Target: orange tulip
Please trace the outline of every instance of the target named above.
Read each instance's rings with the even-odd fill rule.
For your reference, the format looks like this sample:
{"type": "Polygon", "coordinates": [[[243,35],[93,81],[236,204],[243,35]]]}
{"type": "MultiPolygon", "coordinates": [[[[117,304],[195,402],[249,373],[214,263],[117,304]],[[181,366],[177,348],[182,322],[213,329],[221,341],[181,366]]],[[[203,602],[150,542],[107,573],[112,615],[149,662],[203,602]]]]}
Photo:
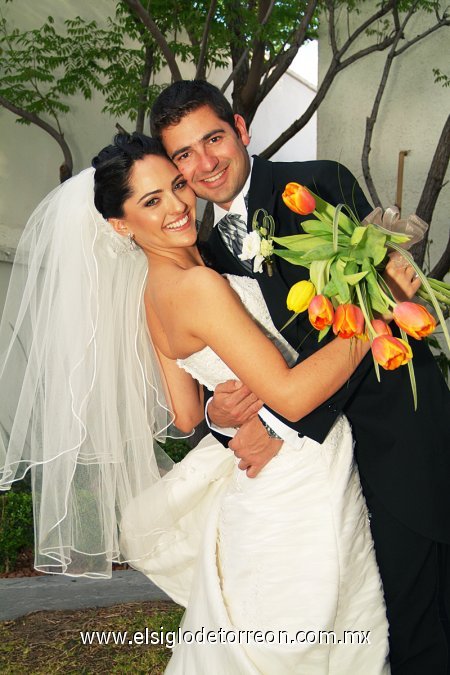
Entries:
{"type": "Polygon", "coordinates": [[[333,305],[327,297],[323,295],[316,295],[311,301],[308,307],[308,313],[310,322],[317,330],[321,330],[327,326],[333,324],[334,312],[333,305]]]}
{"type": "Polygon", "coordinates": [[[340,337],[346,339],[363,334],[364,332],[364,317],[360,308],[352,304],[343,304],[338,306],[335,312],[333,323],[333,332],[340,337]]]}
{"type": "Polygon", "coordinates": [[[380,335],[372,341],[372,351],[375,361],[386,370],[393,370],[407,363],[413,356],[411,348],[408,343],[401,339],[388,335],[380,335]]]}
{"type": "Polygon", "coordinates": [[[373,319],[371,323],[377,335],[388,335],[392,336],[392,332],[388,324],[383,321],[379,319],[373,319]]]}
{"type": "Polygon", "coordinates": [[[410,302],[403,302],[396,305],[393,311],[394,319],[398,326],[404,330],[409,335],[417,339],[420,339],[432,333],[436,326],[436,322],[434,318],[426,308],[418,304],[410,302]]]}
{"type": "Polygon", "coordinates": [[[316,203],[314,198],[306,187],[294,182],[292,182],[287,184],[283,193],[282,198],[287,207],[296,213],[303,215],[307,215],[312,213],[316,207],[316,203]]]}

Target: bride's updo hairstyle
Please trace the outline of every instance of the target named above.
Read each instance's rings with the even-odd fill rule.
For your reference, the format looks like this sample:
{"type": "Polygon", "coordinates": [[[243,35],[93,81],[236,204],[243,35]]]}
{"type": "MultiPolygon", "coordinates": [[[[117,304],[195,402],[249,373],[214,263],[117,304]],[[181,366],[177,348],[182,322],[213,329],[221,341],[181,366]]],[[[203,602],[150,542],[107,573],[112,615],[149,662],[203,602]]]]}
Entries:
{"type": "Polygon", "coordinates": [[[130,174],[135,162],[149,155],[154,155],[167,157],[163,147],[159,141],[137,132],[130,134],[122,133],[115,136],[113,143],[101,150],[97,156],[93,158],[92,165],[95,170],[94,183],[94,199],[95,207],[105,219],[123,217],[123,204],[131,195],[132,191],[130,185],[130,174]]]}

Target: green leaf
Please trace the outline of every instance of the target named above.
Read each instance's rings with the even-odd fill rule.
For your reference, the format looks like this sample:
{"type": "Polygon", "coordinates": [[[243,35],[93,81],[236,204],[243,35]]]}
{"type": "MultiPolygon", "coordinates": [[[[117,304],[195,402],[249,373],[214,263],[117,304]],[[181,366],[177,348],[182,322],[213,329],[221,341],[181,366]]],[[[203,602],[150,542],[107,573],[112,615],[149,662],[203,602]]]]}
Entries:
{"type": "Polygon", "coordinates": [[[387,251],[385,244],[386,240],[386,236],[373,226],[369,225],[365,230],[360,242],[352,249],[351,255],[358,261],[362,262],[364,258],[371,258],[375,266],[376,266],[382,262],[386,255],[387,251]]]}
{"type": "Polygon", "coordinates": [[[343,275],[346,282],[350,285],[354,285],[360,282],[367,274],[367,272],[363,271],[365,272],[361,272],[353,274],[345,274],[343,275]]]}
{"type": "Polygon", "coordinates": [[[350,291],[349,286],[346,281],[343,273],[344,265],[342,261],[338,260],[337,259],[336,263],[331,265],[330,273],[332,281],[337,289],[337,294],[339,298],[342,303],[348,303],[350,300],[350,291]]]}
{"type": "Polygon", "coordinates": [[[371,305],[374,310],[383,314],[388,311],[389,307],[385,301],[379,287],[377,280],[377,273],[375,269],[368,258],[364,258],[362,265],[362,270],[366,272],[366,276],[365,279],[367,291],[370,298],[371,305]]]}
{"type": "Polygon", "coordinates": [[[330,279],[323,289],[323,294],[331,298],[336,296],[339,295],[339,291],[337,286],[334,280],[330,279]]]}
{"type": "Polygon", "coordinates": [[[323,288],[328,280],[327,268],[328,270],[330,264],[328,260],[314,260],[310,266],[310,278],[316,289],[317,294],[321,294],[323,292],[323,288]]]}
{"type": "Polygon", "coordinates": [[[308,251],[304,254],[303,259],[306,263],[308,261],[319,260],[327,260],[331,257],[334,257],[335,253],[332,242],[322,245],[308,251]]]}
{"type": "MultiPolygon", "coordinates": [[[[334,219],[335,208],[315,194],[311,192],[316,200],[316,207],[315,211],[320,215],[323,221],[332,224],[334,219]]],[[[348,235],[351,236],[355,227],[355,225],[352,220],[341,211],[340,210],[338,223],[341,230],[348,235]]]]}
{"type": "Polygon", "coordinates": [[[365,235],[367,235],[367,226],[357,226],[355,228],[351,238],[351,242],[350,243],[355,246],[359,244],[362,240],[365,235]]]}
{"type": "Polygon", "coordinates": [[[310,263],[303,260],[303,254],[299,252],[275,249],[274,254],[285,260],[290,263],[295,265],[299,265],[305,267],[309,269],[310,263]]]}
{"type": "Polygon", "coordinates": [[[317,247],[319,245],[328,243],[326,240],[311,234],[301,234],[299,235],[294,235],[283,237],[273,237],[272,239],[277,243],[292,251],[301,251],[305,252],[317,247]]]}
{"type": "Polygon", "coordinates": [[[332,229],[328,223],[324,223],[320,221],[316,220],[308,220],[310,221],[305,221],[300,224],[305,233],[310,234],[315,234],[321,236],[324,234],[332,234],[332,229]]]}
{"type": "Polygon", "coordinates": [[[318,337],[318,342],[321,342],[322,340],[328,333],[331,328],[331,325],[329,325],[327,326],[321,330],[320,331],[318,337]]]}

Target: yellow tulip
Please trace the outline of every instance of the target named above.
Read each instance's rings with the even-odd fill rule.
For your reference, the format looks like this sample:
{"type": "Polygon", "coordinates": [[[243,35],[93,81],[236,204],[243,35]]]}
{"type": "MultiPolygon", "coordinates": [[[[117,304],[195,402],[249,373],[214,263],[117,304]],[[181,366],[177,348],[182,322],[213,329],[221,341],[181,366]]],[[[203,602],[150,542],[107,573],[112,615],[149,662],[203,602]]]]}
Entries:
{"type": "Polygon", "coordinates": [[[304,311],[308,308],[309,304],[316,293],[314,285],[311,281],[303,280],[293,285],[290,290],[287,297],[287,308],[292,311],[299,313],[304,311]]]}

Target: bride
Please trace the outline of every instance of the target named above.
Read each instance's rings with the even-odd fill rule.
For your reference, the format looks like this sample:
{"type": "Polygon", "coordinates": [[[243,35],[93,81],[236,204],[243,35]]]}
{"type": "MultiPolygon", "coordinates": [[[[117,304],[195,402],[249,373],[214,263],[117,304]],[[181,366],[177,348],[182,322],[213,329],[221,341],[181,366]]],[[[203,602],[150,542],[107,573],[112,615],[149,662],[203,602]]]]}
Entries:
{"type": "MultiPolygon", "coordinates": [[[[203,417],[202,385],[211,389],[230,377],[244,381],[261,400],[292,421],[306,415],[343,385],[368,350],[368,344],[337,339],[296,367],[296,354],[274,327],[256,283],[246,277],[222,277],[205,266],[196,245],[195,196],[156,141],[135,133],[119,136],[93,160],[94,165],[52,191],[32,214],[18,248],[0,330],[2,360],[0,396],[0,487],[7,489],[31,467],[34,502],[37,570],[80,576],[110,576],[112,560],[126,560],[146,574],[187,609],[167,673],[343,673],[387,673],[387,622],[366,511],[352,455],[352,437],[348,422],[341,416],[322,445],[307,438],[286,438],[278,454],[254,480],[238,467],[238,459],[209,435],[177,465],[173,465],[157,444],[176,427],[187,434],[203,417]],[[208,640],[183,639],[208,633],[208,640]]],[[[414,292],[408,273],[395,268],[396,281],[409,296],[414,292]]]]}

